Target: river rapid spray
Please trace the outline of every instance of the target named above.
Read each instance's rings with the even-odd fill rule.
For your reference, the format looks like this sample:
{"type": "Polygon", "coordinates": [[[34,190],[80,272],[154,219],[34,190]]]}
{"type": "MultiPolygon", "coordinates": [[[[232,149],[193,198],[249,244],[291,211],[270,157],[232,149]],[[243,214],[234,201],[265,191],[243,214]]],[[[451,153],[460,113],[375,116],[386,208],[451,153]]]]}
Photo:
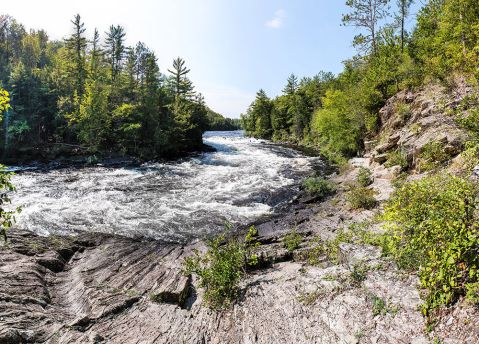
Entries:
{"type": "Polygon", "coordinates": [[[221,231],[226,221],[233,223],[248,223],[269,215],[286,204],[298,190],[301,180],[312,172],[313,168],[321,164],[319,158],[307,157],[292,149],[245,137],[238,132],[206,132],[203,141],[218,150],[174,162],[162,163],[147,163],[135,168],[107,168],[103,167],[64,169],[45,171],[28,171],[16,175],[13,180],[18,190],[12,197],[13,204],[22,206],[22,212],[18,217],[17,226],[43,235],[54,234],[73,234],[79,231],[113,233],[133,237],[147,237],[165,241],[183,243],[221,231]]]}

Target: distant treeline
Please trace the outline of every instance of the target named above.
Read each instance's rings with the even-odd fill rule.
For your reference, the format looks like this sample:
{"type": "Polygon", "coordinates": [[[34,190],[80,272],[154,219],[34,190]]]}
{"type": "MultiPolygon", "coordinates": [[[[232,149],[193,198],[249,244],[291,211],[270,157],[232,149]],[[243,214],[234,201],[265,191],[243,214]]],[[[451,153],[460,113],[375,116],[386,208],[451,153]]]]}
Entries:
{"type": "Polygon", "coordinates": [[[240,119],[236,119],[226,118],[210,109],[208,109],[208,121],[209,125],[208,130],[217,131],[226,131],[241,130],[241,123],[240,119]]]}
{"type": "Polygon", "coordinates": [[[36,159],[43,155],[53,156],[73,147],[87,154],[98,152],[118,152],[146,158],[173,157],[202,148],[202,132],[216,127],[231,128],[230,121],[217,114],[212,115],[201,94],[195,91],[184,60],[177,58],[166,74],[160,72],[154,52],[140,42],[133,47],[125,46],[125,31],[123,27],[113,25],[102,35],[95,29],[92,37],[86,37],[84,24],[79,14],[73,17],[71,34],[62,41],[50,41],[45,30],[32,30],[28,33],[23,26],[10,16],[2,15],[0,19],[0,88],[5,88],[10,94],[12,108],[5,114],[1,131],[0,148],[3,157],[29,156],[36,159]]]}
{"type": "Polygon", "coordinates": [[[269,98],[263,90],[258,91],[256,99],[242,117],[243,126],[247,134],[257,137],[317,146],[333,160],[341,161],[363,149],[364,138],[376,136],[380,123],[379,110],[391,96],[403,89],[420,87],[426,83],[434,81],[451,85],[457,75],[466,76],[470,82],[476,83],[479,75],[479,0],[429,0],[416,16],[416,25],[410,32],[406,30],[406,23],[411,20],[410,9],[413,0],[347,0],[349,11],[343,17],[343,23],[357,28],[361,33],[354,37],[353,44],[358,48],[358,54],[344,63],[344,70],[338,76],[322,72],[314,77],[299,79],[294,75],[290,76],[281,95],[273,99],[269,98]]]}

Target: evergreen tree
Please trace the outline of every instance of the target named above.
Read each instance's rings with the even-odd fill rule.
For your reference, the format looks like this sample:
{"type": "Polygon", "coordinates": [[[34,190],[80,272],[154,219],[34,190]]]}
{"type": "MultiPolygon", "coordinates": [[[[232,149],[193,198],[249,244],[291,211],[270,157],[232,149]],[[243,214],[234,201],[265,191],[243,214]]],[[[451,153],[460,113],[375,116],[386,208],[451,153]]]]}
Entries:
{"type": "Polygon", "coordinates": [[[73,67],[72,76],[74,80],[75,86],[75,91],[80,99],[83,95],[85,86],[86,76],[86,51],[87,41],[84,35],[86,29],[83,23],[79,14],[77,14],[71,22],[73,24],[74,28],[73,34],[66,40],[66,47],[70,55],[73,62],[73,67]]]}
{"type": "Polygon", "coordinates": [[[108,32],[105,34],[107,35],[105,43],[105,51],[110,64],[111,76],[112,81],[115,82],[117,79],[122,69],[123,65],[122,65],[125,54],[126,49],[124,43],[126,34],[123,27],[119,26],[120,25],[115,26],[111,25],[108,32]]]}
{"type": "Polygon", "coordinates": [[[347,0],[346,5],[351,8],[351,12],[342,16],[342,20],[345,25],[351,25],[366,31],[366,34],[360,34],[355,36],[354,39],[353,44],[358,47],[363,51],[367,52],[371,51],[374,55],[377,51],[379,24],[388,14],[388,4],[390,0],[347,0]]]}
{"type": "Polygon", "coordinates": [[[294,95],[296,92],[298,88],[298,78],[293,74],[292,74],[288,77],[287,82],[287,84],[283,90],[283,93],[287,95],[294,95]]]}
{"type": "Polygon", "coordinates": [[[400,29],[401,45],[401,52],[405,51],[404,50],[406,33],[405,28],[406,21],[409,15],[410,8],[414,0],[397,0],[397,6],[399,10],[397,16],[398,25],[400,29]]]}
{"type": "Polygon", "coordinates": [[[193,91],[194,87],[193,87],[192,83],[187,76],[190,71],[185,65],[185,61],[179,57],[173,60],[173,68],[167,70],[172,74],[169,80],[169,84],[171,89],[174,93],[176,99],[188,99],[192,97],[194,93],[193,91]]]}

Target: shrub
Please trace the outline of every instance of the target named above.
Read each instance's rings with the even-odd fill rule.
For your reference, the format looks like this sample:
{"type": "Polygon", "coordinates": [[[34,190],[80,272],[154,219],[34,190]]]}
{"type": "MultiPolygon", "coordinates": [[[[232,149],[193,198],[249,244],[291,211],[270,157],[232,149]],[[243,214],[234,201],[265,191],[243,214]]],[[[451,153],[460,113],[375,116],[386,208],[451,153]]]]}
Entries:
{"type": "Polygon", "coordinates": [[[385,164],[384,163],[385,167],[387,167],[400,166],[402,170],[406,170],[409,166],[408,157],[407,159],[407,154],[400,149],[398,149],[394,151],[387,154],[387,160],[385,164]]]}
{"type": "Polygon", "coordinates": [[[408,177],[408,175],[406,172],[402,172],[394,178],[391,182],[392,186],[397,189],[402,187],[406,182],[408,177]]]}
{"type": "Polygon", "coordinates": [[[186,258],[184,262],[184,274],[188,275],[195,273],[199,278],[199,286],[205,289],[205,300],[209,307],[213,309],[218,309],[227,308],[233,301],[236,297],[240,280],[244,276],[247,265],[254,265],[257,261],[257,256],[251,254],[251,250],[259,245],[254,238],[258,232],[254,226],[251,226],[244,242],[236,238],[230,238],[228,241],[225,234],[221,235],[207,243],[208,251],[202,255],[196,250],[194,256],[186,258]]]}
{"type": "Polygon", "coordinates": [[[289,251],[287,252],[292,252],[299,248],[301,243],[302,239],[301,235],[297,233],[296,229],[293,229],[291,232],[286,235],[283,239],[283,243],[284,247],[289,251]]]}
{"type": "MultiPolygon", "coordinates": [[[[15,187],[11,182],[11,178],[13,173],[7,171],[5,166],[0,165],[0,233],[3,237],[6,243],[7,239],[7,229],[11,227],[15,221],[15,214],[20,211],[20,207],[13,211],[9,211],[4,208],[5,205],[12,203],[9,197],[9,193],[15,191],[15,187]]],[[[8,92],[0,88],[0,122],[2,119],[2,113],[10,108],[9,102],[10,100],[8,92]]]]}
{"type": "Polygon", "coordinates": [[[15,222],[15,214],[21,211],[20,207],[12,211],[5,210],[5,205],[12,203],[9,196],[9,193],[15,191],[15,187],[11,182],[11,178],[13,173],[6,171],[6,167],[0,164],[0,233],[3,237],[5,242],[7,241],[7,231],[15,222]]]}
{"type": "Polygon", "coordinates": [[[335,190],[334,184],[327,180],[321,177],[310,177],[305,180],[303,184],[304,188],[310,194],[322,198],[326,197],[330,195],[334,194],[335,190]]]}
{"type": "Polygon", "coordinates": [[[357,181],[360,186],[366,187],[372,184],[373,182],[372,172],[368,168],[360,167],[357,177],[357,181]]]}
{"type": "Polygon", "coordinates": [[[456,300],[459,295],[463,295],[468,291],[473,290],[472,286],[478,282],[479,254],[478,227],[475,214],[478,203],[478,191],[475,185],[467,180],[447,174],[424,177],[420,180],[407,183],[393,195],[386,205],[384,216],[387,231],[384,237],[384,253],[391,255],[398,263],[400,267],[418,269],[421,284],[426,290],[425,300],[422,310],[424,314],[428,314],[432,310],[442,305],[446,305],[456,300]]]}
{"type": "Polygon", "coordinates": [[[410,105],[402,102],[396,104],[396,111],[399,117],[403,122],[408,121],[412,114],[411,110],[410,105]]]}
{"type": "Polygon", "coordinates": [[[375,198],[375,191],[366,187],[360,186],[352,186],[346,194],[346,200],[349,204],[352,209],[370,209],[374,208],[377,204],[377,200],[375,198]]]}
{"type": "Polygon", "coordinates": [[[429,171],[434,169],[438,167],[443,163],[450,159],[450,155],[444,150],[444,145],[436,141],[432,141],[425,145],[422,151],[419,156],[420,160],[418,164],[419,171],[429,171]]]}
{"type": "Polygon", "coordinates": [[[465,150],[461,154],[462,159],[461,168],[466,176],[470,176],[473,172],[474,168],[479,165],[479,143],[474,141],[470,141],[465,143],[465,150]]]}

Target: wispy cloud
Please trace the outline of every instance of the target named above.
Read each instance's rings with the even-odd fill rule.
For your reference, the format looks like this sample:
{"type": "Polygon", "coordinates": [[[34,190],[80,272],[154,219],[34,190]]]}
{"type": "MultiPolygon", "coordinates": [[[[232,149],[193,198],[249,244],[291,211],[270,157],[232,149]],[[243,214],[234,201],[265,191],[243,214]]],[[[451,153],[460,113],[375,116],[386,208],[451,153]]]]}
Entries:
{"type": "Polygon", "coordinates": [[[265,24],[265,26],[274,29],[279,29],[283,24],[284,20],[286,17],[286,11],[282,9],[278,9],[274,14],[274,17],[270,20],[268,20],[265,24]]]}

